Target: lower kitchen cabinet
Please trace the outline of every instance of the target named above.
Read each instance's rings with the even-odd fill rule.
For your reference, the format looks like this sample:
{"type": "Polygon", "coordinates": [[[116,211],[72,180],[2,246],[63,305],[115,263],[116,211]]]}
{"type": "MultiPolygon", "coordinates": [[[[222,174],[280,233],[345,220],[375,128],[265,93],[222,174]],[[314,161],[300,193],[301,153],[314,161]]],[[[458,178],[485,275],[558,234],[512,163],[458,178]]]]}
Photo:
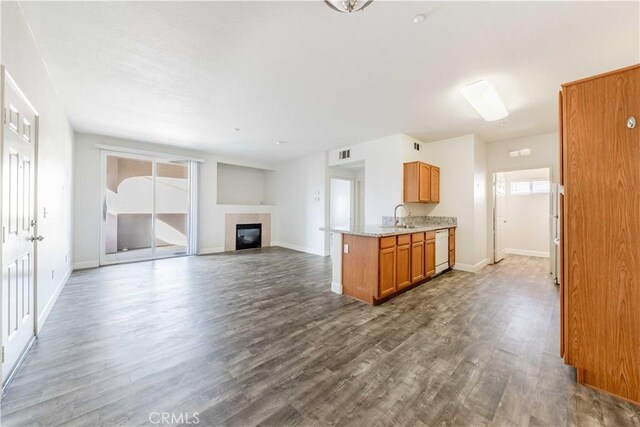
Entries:
{"type": "MultiPolygon", "coordinates": [[[[370,304],[377,304],[429,279],[435,274],[435,232],[431,231],[380,237],[371,237],[347,234],[343,236],[344,250],[342,256],[342,281],[343,293],[370,304]]],[[[450,252],[450,262],[454,253],[450,252]]],[[[450,234],[454,239],[456,234],[450,234]]]]}
{"type": "Polygon", "coordinates": [[[411,244],[410,235],[402,235],[398,237],[398,244],[396,248],[396,285],[397,289],[401,289],[411,284],[411,244]]]}
{"type": "Polygon", "coordinates": [[[379,283],[377,295],[380,298],[388,296],[396,291],[396,248],[394,245],[393,247],[383,248],[379,250],[379,283]]]}
{"type": "Polygon", "coordinates": [[[433,235],[433,238],[425,240],[425,277],[432,277],[435,273],[435,235],[433,235]]]}
{"type": "Polygon", "coordinates": [[[449,253],[448,260],[449,268],[452,268],[455,264],[455,229],[450,227],[449,232],[449,253]]]}
{"type": "Polygon", "coordinates": [[[425,258],[424,249],[425,251],[424,233],[412,233],[411,256],[411,283],[417,283],[425,279],[425,258]]]}

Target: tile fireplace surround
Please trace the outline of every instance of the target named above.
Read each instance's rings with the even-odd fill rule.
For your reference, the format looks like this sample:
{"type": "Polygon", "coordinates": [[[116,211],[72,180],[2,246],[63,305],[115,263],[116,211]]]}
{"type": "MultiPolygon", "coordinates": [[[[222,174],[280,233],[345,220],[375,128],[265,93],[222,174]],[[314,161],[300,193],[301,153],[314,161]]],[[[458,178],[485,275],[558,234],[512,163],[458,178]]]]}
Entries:
{"type": "Polygon", "coordinates": [[[258,223],[262,224],[262,247],[267,247],[271,246],[271,214],[267,213],[227,213],[225,216],[225,240],[224,251],[235,251],[236,237],[236,224],[249,224],[258,223]]]}

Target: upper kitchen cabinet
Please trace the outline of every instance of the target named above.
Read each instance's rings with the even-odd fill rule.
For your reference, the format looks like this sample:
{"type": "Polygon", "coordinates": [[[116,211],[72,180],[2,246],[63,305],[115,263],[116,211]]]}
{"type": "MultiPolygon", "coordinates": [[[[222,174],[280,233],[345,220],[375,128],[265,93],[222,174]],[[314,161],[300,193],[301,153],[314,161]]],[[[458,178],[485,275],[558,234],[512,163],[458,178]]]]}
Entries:
{"type": "Polygon", "coordinates": [[[440,200],[440,170],[438,167],[421,162],[412,162],[408,163],[404,163],[403,188],[403,201],[407,203],[438,203],[440,200]]]}

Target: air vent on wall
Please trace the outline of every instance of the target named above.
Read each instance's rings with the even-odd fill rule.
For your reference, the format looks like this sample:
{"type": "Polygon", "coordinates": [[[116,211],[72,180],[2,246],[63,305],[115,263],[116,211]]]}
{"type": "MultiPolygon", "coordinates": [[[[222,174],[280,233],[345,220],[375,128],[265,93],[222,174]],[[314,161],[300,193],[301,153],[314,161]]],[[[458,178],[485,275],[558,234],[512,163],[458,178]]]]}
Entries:
{"type": "Polygon", "coordinates": [[[350,150],[339,151],[339,160],[342,160],[350,158],[350,150]]]}
{"type": "Polygon", "coordinates": [[[421,147],[422,146],[418,143],[414,142],[413,145],[414,150],[419,151],[420,151],[421,147]]]}

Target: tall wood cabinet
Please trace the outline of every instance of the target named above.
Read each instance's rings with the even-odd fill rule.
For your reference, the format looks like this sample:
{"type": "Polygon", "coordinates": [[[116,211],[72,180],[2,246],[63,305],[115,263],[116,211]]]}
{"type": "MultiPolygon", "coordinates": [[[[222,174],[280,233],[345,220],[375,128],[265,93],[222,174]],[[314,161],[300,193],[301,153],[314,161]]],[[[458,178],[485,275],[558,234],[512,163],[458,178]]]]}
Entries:
{"type": "Polygon", "coordinates": [[[564,194],[561,198],[561,275],[560,279],[561,317],[561,349],[566,363],[576,367],[579,382],[632,401],[640,403],[640,65],[562,85],[560,100],[560,157],[561,163],[560,182],[564,187],[564,194]],[[633,127],[633,117],[638,123],[633,127]]]}

